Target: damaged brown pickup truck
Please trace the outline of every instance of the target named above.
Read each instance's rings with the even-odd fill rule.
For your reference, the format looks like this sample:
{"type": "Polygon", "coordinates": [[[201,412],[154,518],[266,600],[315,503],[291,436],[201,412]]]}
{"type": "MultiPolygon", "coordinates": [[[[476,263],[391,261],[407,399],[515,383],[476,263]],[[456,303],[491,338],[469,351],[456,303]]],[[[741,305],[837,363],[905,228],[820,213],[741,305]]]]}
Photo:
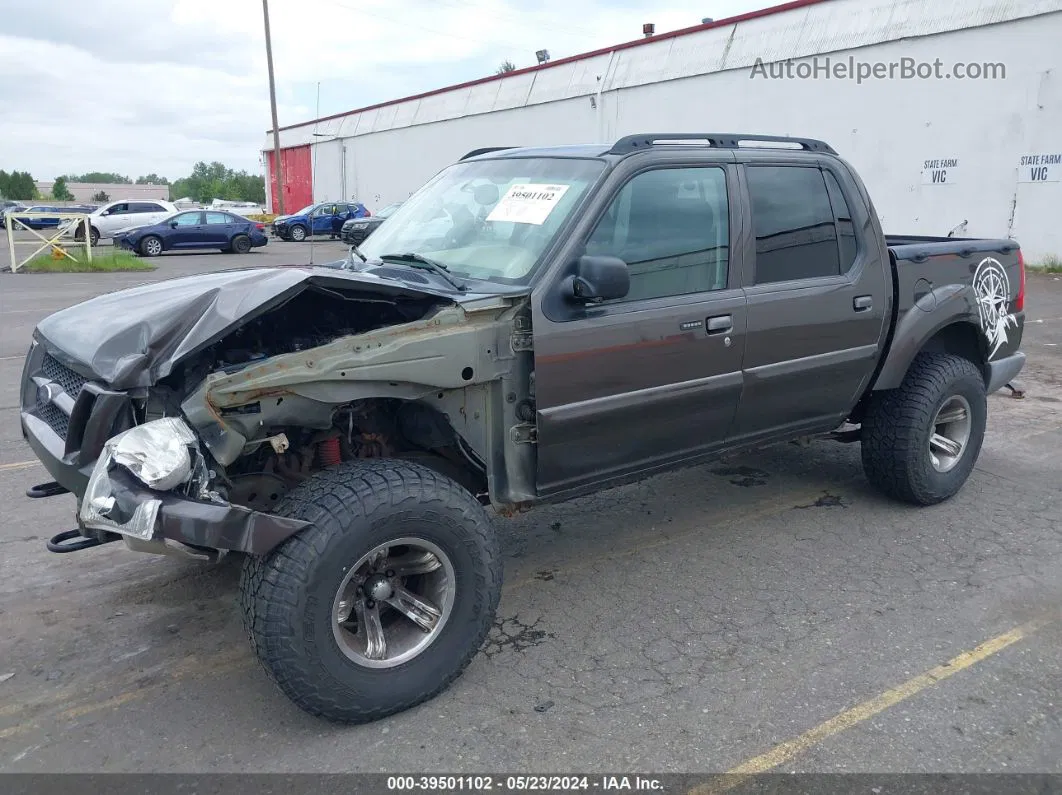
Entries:
{"type": "Polygon", "coordinates": [[[52,538],[52,551],[69,552],[120,540],[133,549],[213,560],[231,552],[245,555],[240,597],[253,649],[281,690],[305,710],[334,720],[359,723],[403,710],[442,691],[467,666],[486,636],[500,596],[502,562],[486,506],[505,514],[540,502],[560,500],[745,448],[817,434],[859,443],[870,482],[900,500],[928,506],[958,493],[977,460],[986,426],[987,399],[1020,372],[1025,277],[1015,241],[884,237],[867,191],[852,169],[820,140],[720,134],[632,135],[610,146],[477,150],[435,176],[345,260],[324,266],[239,269],[176,279],[98,297],[45,318],[35,332],[22,379],[23,435],[56,481],[29,489],[34,498],[72,491],[78,500],[78,527],[52,538]]]}

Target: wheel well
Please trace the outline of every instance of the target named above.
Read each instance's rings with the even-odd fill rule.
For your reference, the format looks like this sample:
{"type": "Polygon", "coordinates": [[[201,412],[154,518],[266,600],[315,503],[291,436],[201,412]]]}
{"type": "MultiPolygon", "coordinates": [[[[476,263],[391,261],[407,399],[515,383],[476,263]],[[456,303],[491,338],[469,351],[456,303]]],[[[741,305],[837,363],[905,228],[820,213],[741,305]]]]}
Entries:
{"type": "Polygon", "coordinates": [[[331,429],[315,430],[299,427],[272,427],[268,433],[285,435],[288,446],[280,449],[260,443],[230,467],[223,477],[229,487],[227,496],[234,502],[256,510],[268,511],[286,492],[321,469],[354,459],[392,458],[413,461],[451,478],[483,502],[488,490],[486,466],[440,411],[420,401],[381,398],[363,400],[335,408],[331,429]]]}
{"type": "Polygon", "coordinates": [[[925,343],[919,352],[946,353],[965,358],[982,371],[987,355],[987,347],[984,337],[973,323],[965,322],[957,322],[942,328],[925,343]]]}
{"type": "MultiPolygon", "coordinates": [[[[985,364],[987,357],[987,345],[983,335],[975,324],[964,321],[958,321],[940,329],[919,349],[918,353],[945,353],[961,357],[971,362],[984,376],[985,364]]],[[[867,392],[856,406],[849,418],[851,422],[858,423],[862,422],[869,401],[874,392],[867,392]]],[[[916,355],[908,365],[907,372],[912,368],[916,355]]]]}

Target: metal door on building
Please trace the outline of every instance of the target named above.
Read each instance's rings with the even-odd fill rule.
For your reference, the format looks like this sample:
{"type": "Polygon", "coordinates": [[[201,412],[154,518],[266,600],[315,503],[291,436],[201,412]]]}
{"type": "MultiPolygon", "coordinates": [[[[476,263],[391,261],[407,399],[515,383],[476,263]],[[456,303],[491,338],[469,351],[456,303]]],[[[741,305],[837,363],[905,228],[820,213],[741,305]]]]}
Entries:
{"type": "MultiPolygon", "coordinates": [[[[281,165],[283,170],[284,212],[289,214],[313,203],[313,184],[311,146],[304,146],[281,149],[281,165]]],[[[277,183],[273,152],[267,152],[267,158],[273,213],[279,212],[279,204],[277,194],[277,183]]]]}

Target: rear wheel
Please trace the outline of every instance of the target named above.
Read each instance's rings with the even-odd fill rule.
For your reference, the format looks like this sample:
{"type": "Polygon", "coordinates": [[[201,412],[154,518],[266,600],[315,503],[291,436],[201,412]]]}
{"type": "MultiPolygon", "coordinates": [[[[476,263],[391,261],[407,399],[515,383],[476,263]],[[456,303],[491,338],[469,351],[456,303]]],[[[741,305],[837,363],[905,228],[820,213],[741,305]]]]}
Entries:
{"type": "Polygon", "coordinates": [[[234,253],[241,254],[247,254],[251,249],[251,242],[248,236],[244,235],[237,235],[233,240],[231,244],[231,248],[234,253]]]}
{"type": "Polygon", "coordinates": [[[142,239],[139,246],[140,253],[144,256],[149,257],[154,257],[159,256],[162,252],[163,248],[161,240],[157,237],[153,235],[149,235],[142,239]]]}
{"type": "Polygon", "coordinates": [[[501,589],[501,558],[493,529],[480,503],[455,482],[417,463],[379,459],[349,462],[324,470],[285,496],[275,512],[314,523],[264,557],[248,557],[240,584],[244,621],[259,660],[283,692],[306,712],[340,722],[363,723],[405,710],[440,693],[464,670],[483,642],[493,620],[501,589]]]}
{"type": "Polygon", "coordinates": [[[982,445],[987,419],[987,398],[982,374],[971,361],[954,355],[933,353],[919,355],[912,364],[900,387],[874,396],[862,424],[862,460],[867,477],[875,487],[894,498],[920,505],[933,505],[954,496],[964,485],[975,465],[982,445]]]}
{"type": "Polygon", "coordinates": [[[296,242],[301,242],[305,240],[307,236],[307,232],[306,228],[300,225],[296,225],[291,228],[289,235],[291,239],[296,242]]]}

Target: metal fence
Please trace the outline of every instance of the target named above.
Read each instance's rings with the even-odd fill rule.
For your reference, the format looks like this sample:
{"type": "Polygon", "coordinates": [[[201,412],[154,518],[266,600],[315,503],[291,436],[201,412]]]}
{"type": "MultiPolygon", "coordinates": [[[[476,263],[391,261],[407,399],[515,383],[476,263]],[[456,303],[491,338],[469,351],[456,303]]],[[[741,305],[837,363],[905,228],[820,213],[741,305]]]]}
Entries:
{"type": "Polygon", "coordinates": [[[11,270],[14,273],[45,250],[50,249],[54,258],[58,259],[67,258],[74,262],[82,262],[67,249],[85,248],[85,261],[91,263],[92,259],[91,235],[82,235],[82,240],[75,239],[78,228],[88,229],[88,213],[36,213],[7,211],[4,216],[4,224],[6,229],[10,256],[11,270]],[[32,253],[20,260],[16,256],[16,246],[34,246],[38,246],[32,253]],[[15,231],[27,231],[36,239],[24,240],[16,240],[15,231]],[[49,225],[37,229],[46,219],[49,225]],[[57,226],[51,226],[52,218],[57,220],[57,226]],[[48,234],[41,234],[42,230],[48,234]]]}

